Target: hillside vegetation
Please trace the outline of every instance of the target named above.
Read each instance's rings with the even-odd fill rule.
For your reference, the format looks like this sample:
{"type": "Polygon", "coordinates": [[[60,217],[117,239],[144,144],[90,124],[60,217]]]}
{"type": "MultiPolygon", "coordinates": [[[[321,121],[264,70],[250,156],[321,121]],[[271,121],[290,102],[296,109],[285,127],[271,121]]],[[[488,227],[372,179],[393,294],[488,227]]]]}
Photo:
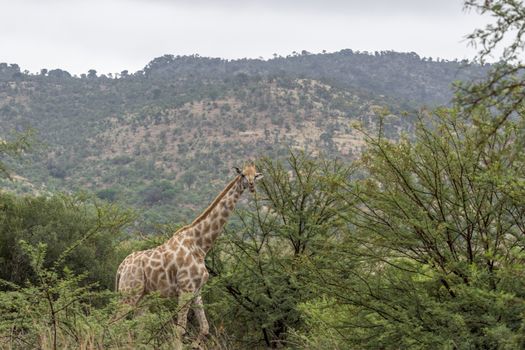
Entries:
{"type": "Polygon", "coordinates": [[[0,64],[2,136],[0,143],[0,176],[6,178],[0,193],[0,349],[151,349],[194,348],[198,331],[195,313],[189,317],[186,337],[177,337],[176,314],[185,306],[152,292],[135,308],[127,308],[113,286],[117,266],[127,254],[160,245],[198,214],[232,177],[230,167],[251,157],[262,174],[255,193],[246,190],[224,230],[204,259],[210,278],[200,291],[211,332],[199,345],[200,349],[396,349],[512,350],[525,348],[525,67],[524,59],[525,5],[515,0],[465,0],[465,7],[496,17],[496,24],[475,31],[469,38],[481,48],[477,60],[482,63],[507,34],[512,35],[499,63],[493,66],[461,68],[459,63],[423,60],[412,54],[387,53],[372,55],[347,51],[324,55],[303,54],[267,61],[250,60],[228,61],[195,57],[164,57],[153,60],[144,70],[131,74],[123,71],[118,77],[98,76],[93,71],[84,77],[73,77],[59,69],[32,76],[13,65],[0,64]],[[451,103],[449,85],[458,75],[466,79],[486,74],[485,78],[459,82],[451,103]],[[428,104],[419,114],[413,110],[428,104]]]}
{"type": "Polygon", "coordinates": [[[184,221],[189,219],[212,198],[231,174],[230,169],[241,162],[263,156],[282,158],[292,149],[302,149],[313,155],[325,154],[332,158],[355,159],[363,150],[363,134],[355,129],[354,121],[371,131],[379,129],[379,116],[385,116],[381,125],[388,138],[398,138],[402,132],[412,133],[416,112],[421,106],[449,103],[452,95],[452,83],[458,79],[469,80],[482,77],[487,68],[460,62],[447,62],[421,58],[413,53],[384,52],[371,54],[344,50],[333,54],[301,54],[264,61],[243,59],[231,61],[193,56],[176,57],[168,55],[154,59],[142,70],[132,74],[125,71],[111,76],[97,75],[94,70],[75,78],[61,69],[45,70],[36,75],[21,72],[17,65],[0,64],[0,136],[7,137],[12,130],[34,129],[39,143],[29,162],[14,168],[18,181],[7,185],[21,192],[90,190],[103,199],[121,202],[142,210],[144,229],[152,222],[184,221]]]}

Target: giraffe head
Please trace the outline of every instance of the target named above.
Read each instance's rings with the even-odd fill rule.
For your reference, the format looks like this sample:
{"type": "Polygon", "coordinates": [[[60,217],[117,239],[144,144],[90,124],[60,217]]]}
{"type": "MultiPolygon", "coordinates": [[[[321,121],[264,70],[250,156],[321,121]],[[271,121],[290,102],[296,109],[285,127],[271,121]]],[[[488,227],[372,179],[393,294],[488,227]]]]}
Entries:
{"type": "Polygon", "coordinates": [[[235,169],[237,172],[241,177],[242,184],[245,190],[247,187],[253,194],[255,191],[255,181],[260,179],[264,176],[260,173],[257,173],[256,170],[254,163],[250,163],[244,167],[242,171],[239,168],[235,167],[235,169]]]}

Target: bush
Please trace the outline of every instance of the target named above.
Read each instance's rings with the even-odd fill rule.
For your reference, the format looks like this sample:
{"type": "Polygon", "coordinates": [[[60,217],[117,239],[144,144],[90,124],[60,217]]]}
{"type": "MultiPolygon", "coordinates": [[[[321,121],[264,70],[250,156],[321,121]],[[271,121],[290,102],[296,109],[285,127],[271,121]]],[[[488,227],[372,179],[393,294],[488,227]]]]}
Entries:
{"type": "Polygon", "coordinates": [[[140,195],[143,199],[143,203],[147,205],[151,205],[168,202],[175,198],[177,191],[175,187],[168,181],[159,181],[148,185],[145,189],[140,192],[140,195]]]}
{"type": "Polygon", "coordinates": [[[177,311],[172,302],[155,296],[150,296],[142,307],[144,313],[131,319],[126,318],[135,310],[127,310],[119,304],[117,295],[107,291],[97,291],[94,284],[86,284],[85,275],[75,275],[67,267],[60,271],[60,263],[51,268],[44,268],[47,246],[41,243],[33,247],[23,240],[19,244],[29,263],[35,282],[23,287],[4,281],[0,283],[10,291],[0,293],[0,347],[7,348],[40,349],[93,348],[99,349],[114,348],[144,348],[171,349],[176,341],[175,336],[173,318],[177,311]]]}
{"type": "Polygon", "coordinates": [[[112,288],[114,276],[119,257],[114,254],[115,247],[122,236],[122,229],[133,221],[133,215],[114,206],[97,202],[83,196],[54,195],[50,197],[41,196],[37,197],[30,196],[18,197],[3,192],[0,197],[0,278],[22,286],[27,280],[34,282],[34,276],[28,260],[19,243],[21,239],[31,244],[44,244],[48,247],[44,267],[50,267],[53,262],[59,260],[72,247],[76,248],[64,257],[64,264],[75,274],[87,273],[86,282],[99,282],[100,288],[112,288]]]}
{"type": "Polygon", "coordinates": [[[108,188],[99,191],[96,193],[98,198],[111,202],[115,201],[118,197],[119,192],[117,189],[113,188],[108,188]]]}
{"type": "Polygon", "coordinates": [[[309,272],[305,269],[304,260],[307,256],[319,254],[320,245],[335,238],[340,227],[340,222],[335,214],[341,207],[343,201],[337,195],[338,186],[349,174],[349,170],[337,161],[316,161],[301,153],[289,155],[286,165],[265,158],[256,165],[265,176],[258,189],[256,198],[248,211],[241,211],[238,219],[241,224],[226,232],[208,259],[212,277],[205,289],[205,296],[209,306],[210,319],[220,320],[227,333],[239,348],[275,348],[287,344],[290,329],[302,327],[301,313],[297,306],[310,298],[312,293],[304,287],[302,280],[309,272]]]}

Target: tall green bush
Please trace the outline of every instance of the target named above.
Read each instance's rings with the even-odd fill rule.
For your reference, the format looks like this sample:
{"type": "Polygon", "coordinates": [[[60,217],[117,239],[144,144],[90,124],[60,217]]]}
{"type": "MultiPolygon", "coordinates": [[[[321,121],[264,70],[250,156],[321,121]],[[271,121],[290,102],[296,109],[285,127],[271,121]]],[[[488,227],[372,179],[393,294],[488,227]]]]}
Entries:
{"type": "MultiPolygon", "coordinates": [[[[341,339],[358,348],[434,348],[441,346],[452,349],[514,349],[524,346],[525,287],[524,232],[525,224],[525,159],[522,142],[525,138],[523,120],[507,120],[496,130],[492,129],[482,143],[479,137],[484,131],[454,110],[442,109],[435,112],[433,125],[429,125],[429,115],[417,128],[415,140],[404,139],[394,143],[383,138],[368,138],[368,152],[362,157],[361,164],[367,175],[364,179],[351,183],[344,197],[352,203],[350,212],[343,215],[350,229],[344,240],[334,245],[323,255],[310,259],[312,271],[312,288],[331,301],[330,307],[336,312],[342,308],[350,310],[345,317],[329,320],[330,328],[341,330],[341,339]]],[[[490,112],[479,108],[474,116],[479,120],[490,118],[490,112]]],[[[326,302],[317,302],[319,308],[326,307],[326,302]]],[[[307,319],[317,314],[308,310],[307,319]]]]}
{"type": "Polygon", "coordinates": [[[19,242],[23,240],[32,245],[44,244],[48,247],[44,267],[49,267],[57,261],[62,259],[67,267],[74,273],[79,274],[87,273],[86,280],[90,282],[97,282],[101,288],[113,289],[114,272],[121,256],[115,252],[122,237],[123,228],[131,223],[134,217],[131,212],[123,210],[114,205],[104,204],[82,195],[22,196],[0,193],[0,278],[21,285],[28,280],[34,281],[34,276],[28,259],[22,250],[19,242]]]}
{"type": "Polygon", "coordinates": [[[262,159],[256,166],[265,176],[249,209],[238,212],[240,224],[231,227],[223,236],[208,261],[212,276],[205,290],[205,296],[208,302],[210,315],[240,348],[267,347],[275,348],[287,344],[287,334],[290,329],[302,327],[301,315],[297,305],[313,296],[311,291],[305,288],[301,280],[308,271],[303,267],[303,261],[306,257],[318,254],[327,241],[336,240],[339,235],[342,222],[336,214],[344,203],[337,195],[338,186],[349,177],[350,170],[337,161],[317,161],[299,152],[290,154],[286,164],[268,159],[262,159]]]}

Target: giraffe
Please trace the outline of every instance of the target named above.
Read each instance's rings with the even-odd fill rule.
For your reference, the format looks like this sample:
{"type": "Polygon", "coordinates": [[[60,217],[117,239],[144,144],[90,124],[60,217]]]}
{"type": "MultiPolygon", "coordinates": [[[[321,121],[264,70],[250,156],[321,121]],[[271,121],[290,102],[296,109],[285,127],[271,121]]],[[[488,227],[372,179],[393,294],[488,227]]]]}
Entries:
{"type": "Polygon", "coordinates": [[[133,306],[137,305],[143,296],[154,291],[158,291],[162,297],[177,297],[179,310],[177,317],[177,337],[180,341],[186,330],[187,314],[192,303],[195,314],[199,324],[198,342],[204,340],[209,332],[209,326],[204,311],[200,291],[208,278],[208,272],[204,263],[204,259],[223,228],[240,197],[247,187],[251,193],[255,193],[255,181],[263,177],[257,172],[253,163],[244,167],[242,171],[235,167],[237,175],[214,200],[205,211],[200,214],[191,224],[183,227],[176,231],[171,238],[164,243],[154,248],[135,252],[127,256],[122,262],[118,268],[116,276],[116,290],[125,294],[123,302],[133,306]]]}

